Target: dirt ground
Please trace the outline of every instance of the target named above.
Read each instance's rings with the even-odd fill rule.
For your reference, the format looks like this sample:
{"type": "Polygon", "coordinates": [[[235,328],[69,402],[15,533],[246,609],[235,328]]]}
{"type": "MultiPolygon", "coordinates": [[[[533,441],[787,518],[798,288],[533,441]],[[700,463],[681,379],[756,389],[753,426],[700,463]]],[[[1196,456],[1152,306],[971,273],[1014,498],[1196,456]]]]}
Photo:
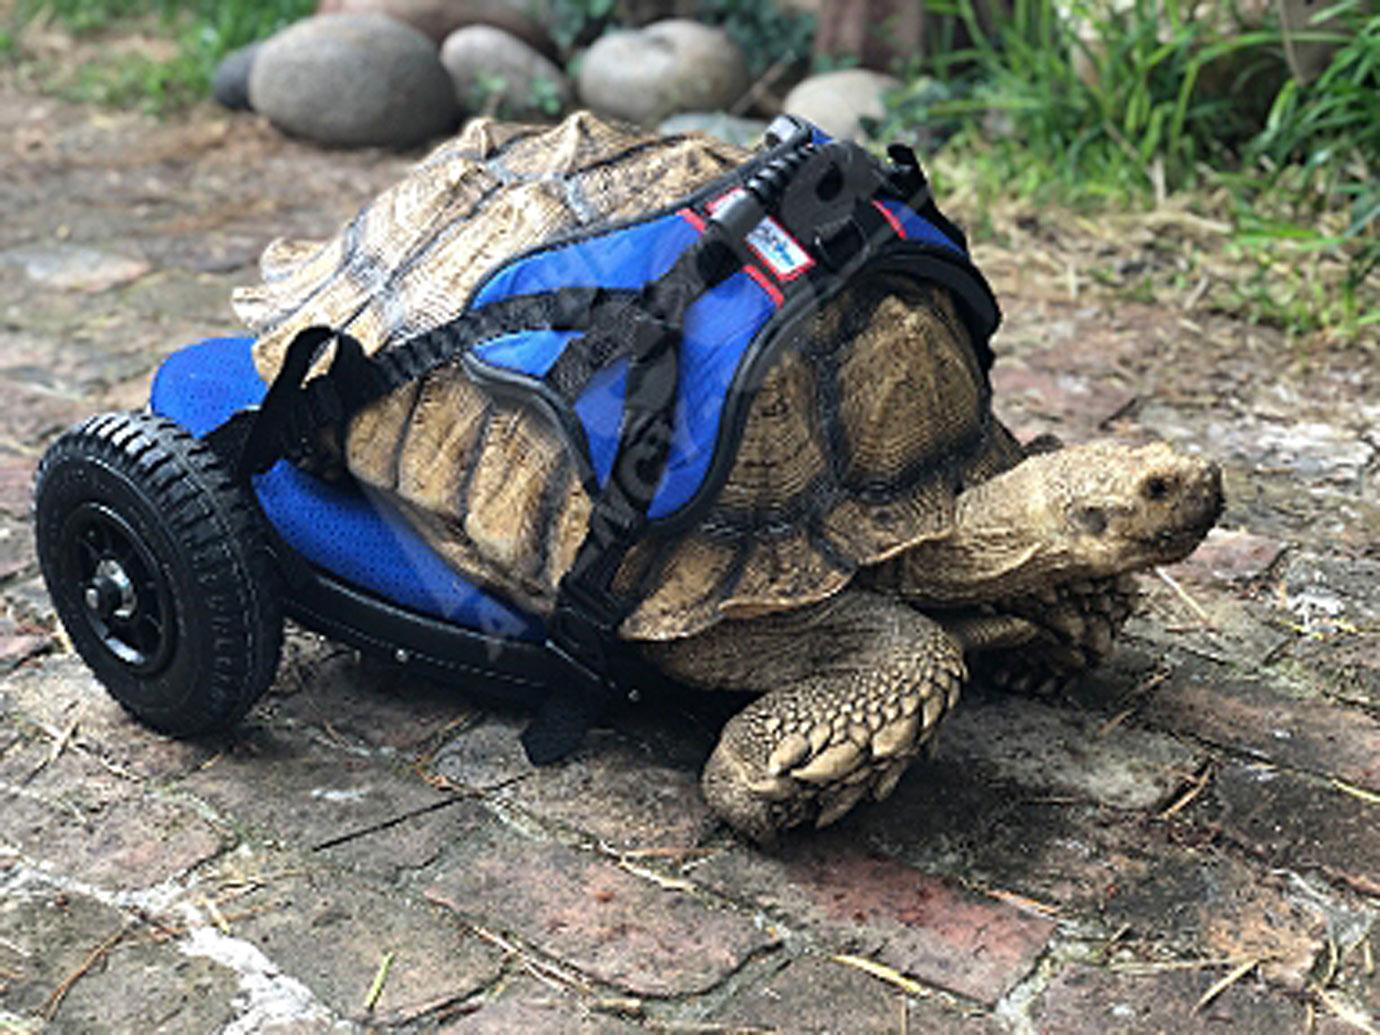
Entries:
{"type": "Polygon", "coordinates": [[[1109,666],[1048,701],[970,689],[931,762],[915,766],[893,798],[764,855],[708,817],[695,782],[715,732],[697,712],[628,711],[564,765],[533,771],[515,742],[523,716],[480,711],[458,690],[425,686],[294,631],[275,688],[232,738],[192,744],[160,740],[127,720],[63,643],[37,573],[28,520],[30,476],[43,447],[68,423],[102,409],[140,406],[158,360],[182,344],[235,327],[227,299],[272,236],[325,234],[416,157],[317,151],[207,107],[167,122],[44,99],[0,78],[0,854],[0,1032],[659,1031],[1373,1033],[1380,1030],[1380,384],[1373,352],[1308,349],[1194,306],[1129,302],[1093,285],[1096,268],[1155,261],[1200,226],[1130,221],[1112,244],[1050,214],[1023,219],[978,252],[1007,311],[995,377],[999,412],[1023,435],[1166,439],[1224,464],[1230,506],[1197,557],[1146,581],[1146,601],[1109,666]]]}

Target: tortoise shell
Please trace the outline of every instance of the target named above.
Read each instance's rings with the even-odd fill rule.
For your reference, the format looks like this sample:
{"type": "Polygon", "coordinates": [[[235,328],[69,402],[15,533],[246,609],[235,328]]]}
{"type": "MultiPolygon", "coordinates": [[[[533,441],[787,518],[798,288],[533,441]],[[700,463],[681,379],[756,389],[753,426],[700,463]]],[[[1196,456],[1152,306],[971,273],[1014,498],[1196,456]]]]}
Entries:
{"type": "MultiPolygon", "coordinates": [[[[614,587],[640,601],[620,629],[628,639],[670,639],[694,634],[718,621],[803,606],[839,591],[857,571],[949,529],[957,491],[1010,465],[1010,446],[991,420],[986,376],[948,292],[898,273],[861,277],[789,331],[752,397],[728,474],[714,498],[674,531],[649,533],[627,556],[614,587]]],[[[274,241],[263,254],[261,285],[236,291],[235,309],[257,336],[255,358],[260,374],[272,380],[295,333],[323,322],[354,335],[370,353],[456,318],[481,277],[503,260],[545,242],[669,206],[745,161],[748,153],[702,136],[657,137],[580,113],[551,128],[476,121],[416,166],[406,179],[370,202],[329,242],[274,241]]],[[[567,440],[537,408],[489,393],[454,363],[398,390],[355,415],[346,433],[345,465],[364,486],[383,493],[458,572],[538,614],[550,613],[559,583],[584,536],[591,503],[567,440]]]]}

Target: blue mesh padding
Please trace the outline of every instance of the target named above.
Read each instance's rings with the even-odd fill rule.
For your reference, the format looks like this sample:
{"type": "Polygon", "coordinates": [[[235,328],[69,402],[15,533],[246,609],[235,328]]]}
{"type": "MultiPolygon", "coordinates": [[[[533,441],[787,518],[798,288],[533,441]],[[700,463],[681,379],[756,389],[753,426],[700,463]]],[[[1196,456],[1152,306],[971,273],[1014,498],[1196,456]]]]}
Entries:
{"type": "Polygon", "coordinates": [[[583,332],[575,331],[534,330],[504,335],[475,346],[473,352],[485,362],[517,371],[536,378],[543,378],[571,339],[582,336],[583,332]]]}
{"type": "MultiPolygon", "coordinates": [[[[666,468],[647,514],[654,518],[672,514],[691,499],[705,477],[716,444],[723,404],[745,349],[775,309],[762,287],[741,271],[722,281],[687,309],[680,361],[677,410],[666,468]]],[[[575,411],[584,426],[592,465],[601,485],[606,481],[616,452],[626,387],[627,361],[623,358],[596,373],[574,404],[575,411]]]]}
{"type": "Polygon", "coordinates": [[[894,216],[904,229],[906,238],[915,241],[943,246],[961,255],[966,255],[963,249],[930,222],[902,203],[888,199],[880,199],[879,203],[883,206],[894,216]]]}
{"type": "Polygon", "coordinates": [[[679,214],[670,214],[647,222],[538,252],[504,268],[485,283],[472,302],[473,309],[512,295],[539,294],[562,288],[596,287],[615,288],[638,288],[668,271],[679,256],[698,236],[698,231],[679,214]]]}
{"type": "MultiPolygon", "coordinates": [[[[705,477],[716,443],[724,400],[745,348],[775,309],[762,287],[740,271],[707,292],[687,309],[681,355],[676,423],[665,472],[648,512],[652,519],[672,514],[692,498],[705,477]]],[[[475,298],[476,307],[511,294],[546,292],[562,287],[637,288],[663,274],[700,233],[681,215],[672,215],[549,250],[518,261],[492,278],[475,298]]],[[[607,479],[616,450],[624,400],[626,362],[600,370],[573,406],[586,431],[591,463],[601,484],[607,479]]],[[[536,331],[509,335],[477,347],[474,352],[488,364],[539,378],[543,376],[575,332],[536,331]]]]}
{"type": "MultiPolygon", "coordinates": [[[[310,562],[344,580],[400,605],[453,623],[495,635],[532,640],[543,639],[542,623],[485,593],[456,574],[399,515],[383,503],[372,500],[355,486],[326,484],[281,461],[254,482],[265,515],[285,541],[310,562]]],[[[242,407],[257,404],[267,390],[252,361],[252,340],[245,338],[220,338],[189,346],[171,355],[158,370],[151,389],[150,408],[201,437],[242,407]]]]}
{"type": "MultiPolygon", "coordinates": [[[[664,476],[647,514],[654,519],[672,514],[691,499],[703,481],[716,444],[721,414],[730,386],[746,347],[776,309],[762,287],[742,271],[720,282],[687,309],[681,353],[676,421],[664,476]]],[[[621,396],[615,415],[621,412],[621,396]]]]}

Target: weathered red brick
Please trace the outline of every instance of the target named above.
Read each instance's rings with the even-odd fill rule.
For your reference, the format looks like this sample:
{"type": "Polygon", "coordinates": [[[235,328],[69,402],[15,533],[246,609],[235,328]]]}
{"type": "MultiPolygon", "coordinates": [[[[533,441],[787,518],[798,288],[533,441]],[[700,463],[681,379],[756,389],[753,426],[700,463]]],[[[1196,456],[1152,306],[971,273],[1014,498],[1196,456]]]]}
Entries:
{"type": "Polygon", "coordinates": [[[1199,849],[1166,842],[1107,894],[1101,915],[1112,928],[1124,928],[1128,939],[1155,947],[1156,959],[1170,953],[1180,957],[1210,959],[1257,957],[1266,960],[1260,973],[1272,983],[1297,992],[1326,946],[1327,928],[1325,917],[1316,902],[1297,896],[1287,879],[1211,846],[1199,849]]]}
{"type": "Polygon", "coordinates": [[[37,562],[32,543],[32,538],[27,529],[8,519],[2,519],[0,523],[0,581],[12,578],[28,569],[36,567],[37,562]]]}
{"type": "MultiPolygon", "coordinates": [[[[53,730],[63,731],[75,722],[74,736],[79,747],[107,761],[120,771],[139,777],[166,780],[190,771],[214,757],[218,747],[207,741],[193,742],[176,740],[151,731],[137,722],[117,704],[75,654],[53,653],[7,676],[6,689],[12,709],[53,730]]],[[[107,769],[102,778],[113,778],[107,769]]]]}
{"type": "Polygon", "coordinates": [[[6,671],[47,649],[52,644],[52,639],[45,635],[17,633],[6,634],[0,632],[0,671],[6,671]]]}
{"type": "Polygon", "coordinates": [[[78,399],[59,395],[6,378],[0,378],[0,434],[26,446],[36,446],[43,440],[90,413],[91,405],[78,399]]]}
{"type": "Polygon", "coordinates": [[[401,669],[368,660],[357,661],[354,652],[326,642],[316,642],[290,634],[286,644],[275,687],[262,704],[263,713],[276,718],[287,718],[319,729],[327,739],[410,752],[423,751],[446,730],[477,719],[477,712],[456,687],[443,687],[415,678],[401,669]]]}
{"type": "Polygon", "coordinates": [[[151,887],[181,873],[216,854],[224,845],[221,835],[189,807],[149,797],[132,797],[115,801],[76,822],[73,815],[74,803],[44,802],[34,797],[0,793],[0,832],[32,858],[61,869],[63,873],[106,888],[137,889],[151,887]]]}
{"type": "Polygon", "coordinates": [[[1380,710],[1380,631],[1361,630],[1322,638],[1299,637],[1289,645],[1286,656],[1293,663],[1307,670],[1312,670],[1330,694],[1342,700],[1380,710]]]}
{"type": "MultiPolygon", "coordinates": [[[[48,1030],[79,1032],[222,1032],[235,1020],[243,993],[239,976],[228,968],[204,958],[187,956],[173,940],[156,941],[139,930],[110,950],[99,963],[83,973],[64,996],[48,1030]]],[[[83,944],[66,946],[69,951],[90,954],[116,927],[83,944]]],[[[49,989],[44,989],[45,997],[58,982],[74,973],[83,961],[80,956],[69,968],[56,974],[49,989]]],[[[293,1035],[316,1035],[297,1027],[293,1035]]]]}
{"type": "Polygon", "coordinates": [[[1124,723],[1107,729],[1105,716],[1076,709],[1060,708],[1020,695],[973,696],[946,722],[939,742],[938,757],[958,762],[963,772],[979,769],[1022,789],[1024,795],[1069,797],[1126,809],[1149,809],[1164,800],[1201,764],[1203,755],[1175,738],[1124,723]]]}
{"type": "Polygon", "coordinates": [[[761,983],[741,989],[710,1016],[736,1030],[742,1028],[769,1031],[809,1033],[888,1033],[905,1030],[935,1035],[994,1035],[1003,1030],[989,1017],[977,1011],[965,1013],[926,998],[917,998],[852,966],[828,957],[807,956],[797,959],[761,983]]]}
{"type": "Polygon", "coordinates": [[[626,1035],[645,1032],[646,1028],[622,1018],[612,1008],[615,1004],[606,1004],[604,1009],[597,1009],[576,995],[526,977],[518,977],[502,984],[491,997],[479,1003],[466,1003],[440,1030],[440,1035],[511,1035],[522,1032],[545,1035],[626,1035]]]}
{"type": "Polygon", "coordinates": [[[1088,805],[1045,800],[1011,803],[984,828],[985,834],[969,846],[963,858],[962,877],[970,883],[1023,895],[1047,905],[1082,913],[1100,911],[1117,888],[1134,881],[1144,872],[1147,856],[1155,851],[1156,841],[1140,816],[1088,805]]]}
{"type": "Polygon", "coordinates": [[[496,793],[499,799],[512,801],[538,816],[590,834],[606,844],[622,848],[693,849],[705,832],[715,824],[701,793],[696,769],[670,767],[636,749],[621,734],[592,734],[585,749],[559,766],[543,767],[496,793]],[[591,801],[598,799],[599,807],[590,808],[591,801]]]}
{"type": "Polygon", "coordinates": [[[777,941],[747,918],[713,907],[683,891],[663,887],[619,867],[615,862],[556,844],[529,840],[498,823],[475,816],[427,890],[427,896],[475,923],[515,933],[536,948],[597,979],[639,995],[670,996],[687,994],[710,989],[754,955],[777,941]]]}
{"type": "Polygon", "coordinates": [[[1156,725],[1292,767],[1334,776],[1367,789],[1380,791],[1380,723],[1361,710],[1342,707],[1321,699],[1298,699],[1229,674],[1221,668],[1186,662],[1152,695],[1141,716],[1156,725]]]}
{"type": "Polygon", "coordinates": [[[32,504],[33,475],[37,462],[36,456],[0,450],[0,512],[19,519],[27,517],[32,504]]]}
{"type": "Polygon", "coordinates": [[[1253,1035],[1293,1035],[1305,1027],[1305,1009],[1299,1002],[1269,990],[1255,977],[1248,977],[1231,986],[1200,1011],[1195,1008],[1202,995],[1230,969],[1223,966],[1192,970],[1168,969],[1146,973],[1118,972],[1073,964],[1055,977],[1033,1010],[1034,1029],[1041,1035],[1139,1035],[1207,1031],[1249,1032],[1253,1035]]]}
{"type": "Polygon", "coordinates": [[[695,869],[695,875],[730,897],[749,900],[809,927],[840,949],[847,947],[872,955],[903,973],[991,1005],[1030,971],[1054,930],[1054,922],[994,899],[963,890],[952,882],[922,872],[890,858],[863,852],[845,831],[795,840],[776,858],[736,848],[695,869]]]}
{"type": "Polygon", "coordinates": [[[1375,804],[1341,788],[1270,767],[1235,765],[1224,768],[1215,780],[1216,795],[1223,805],[1222,827],[1226,835],[1274,867],[1302,870],[1313,868],[1366,894],[1380,896],[1380,822],[1375,804]]]}
{"type": "Polygon", "coordinates": [[[1168,569],[1175,576],[1202,582],[1248,582],[1262,577],[1269,573],[1286,549],[1285,543],[1277,539],[1241,529],[1214,528],[1188,559],[1168,569]]]}
{"type": "MultiPolygon", "coordinates": [[[[306,984],[321,1001],[341,1016],[384,1027],[411,1023],[452,1002],[458,1002],[494,981],[502,969],[502,953],[456,923],[448,912],[396,889],[381,891],[353,877],[326,869],[294,874],[290,859],[268,860],[261,856],[251,859],[252,869],[243,876],[260,885],[225,908],[244,917],[233,921],[234,936],[250,941],[286,973],[306,984]],[[363,1001],[388,953],[392,959],[378,999],[366,1015],[363,1001]],[[277,877],[285,868],[291,876],[277,877]]],[[[237,876],[229,867],[224,876],[237,876]]]]}
{"type": "Polygon", "coordinates": [[[1013,410],[1019,414],[1014,423],[1017,434],[1025,438],[1049,430],[1052,423],[1056,432],[1074,442],[1094,436],[1101,422],[1121,411],[1135,399],[1134,392],[1105,369],[1100,373],[1071,371],[1038,354],[1028,354],[1019,360],[1009,360],[995,366],[992,377],[994,392],[1004,410],[1013,410]]]}
{"type": "Polygon", "coordinates": [[[281,844],[310,848],[332,844],[354,834],[381,838],[386,844],[388,825],[446,804],[450,798],[418,778],[393,771],[385,758],[325,749],[309,740],[261,728],[250,728],[232,747],[189,775],[177,785],[259,834],[281,844]]]}

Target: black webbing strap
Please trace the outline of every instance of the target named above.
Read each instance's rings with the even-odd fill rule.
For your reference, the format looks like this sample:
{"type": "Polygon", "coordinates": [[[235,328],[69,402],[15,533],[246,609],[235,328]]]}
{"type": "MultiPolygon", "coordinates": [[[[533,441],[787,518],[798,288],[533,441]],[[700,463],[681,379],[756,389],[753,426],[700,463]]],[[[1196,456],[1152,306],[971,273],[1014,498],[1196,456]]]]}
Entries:
{"type": "Polygon", "coordinates": [[[282,364],[258,409],[251,414],[238,414],[208,436],[233,457],[234,468],[242,478],[264,472],[282,457],[307,465],[327,450],[322,435],[331,432],[339,446],[350,417],[368,404],[456,360],[479,343],[509,334],[531,330],[583,330],[600,320],[605,311],[622,313],[637,292],[600,288],[566,288],[540,294],[509,297],[465,313],[450,322],[367,357],[355,338],[321,325],[300,331],[287,346],[282,364]],[[333,340],[337,347],[328,371],[304,383],[304,379],[333,340]]]}
{"type": "Polygon", "coordinates": [[[612,583],[629,549],[638,538],[665,469],[674,427],[685,314],[693,301],[742,266],[733,244],[734,227],[711,221],[703,238],[683,254],[666,274],[644,287],[639,305],[629,308],[617,324],[591,330],[628,342],[629,367],[618,444],[609,477],[593,505],[585,537],[570,568],[561,581],[554,610],[548,622],[547,647],[570,678],[557,683],[521,737],[529,760],[538,765],[558,761],[579,745],[587,731],[619,694],[616,682],[618,627],[633,606],[613,591],[612,583]]]}

